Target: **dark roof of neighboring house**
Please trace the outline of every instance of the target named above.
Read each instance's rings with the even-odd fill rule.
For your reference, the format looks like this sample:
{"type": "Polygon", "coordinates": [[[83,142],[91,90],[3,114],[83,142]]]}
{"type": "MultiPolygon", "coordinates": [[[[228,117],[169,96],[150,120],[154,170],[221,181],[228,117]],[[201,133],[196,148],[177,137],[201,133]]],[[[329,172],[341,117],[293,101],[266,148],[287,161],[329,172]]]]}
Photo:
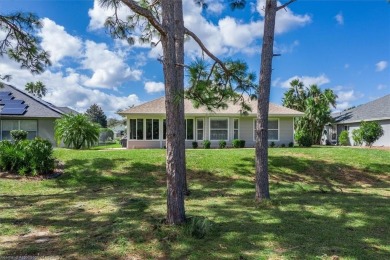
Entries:
{"type": "MultiPolygon", "coordinates": [[[[60,118],[64,114],[66,114],[66,112],[50,103],[45,101],[30,94],[24,91],[13,86],[7,84],[3,84],[3,88],[0,88],[0,92],[11,92],[14,99],[19,100],[23,100],[27,107],[26,112],[20,115],[14,115],[0,114],[0,118],[18,118],[22,117],[27,118],[60,118]]],[[[3,106],[0,106],[0,112],[3,108],[3,106]]]]}
{"type": "MultiPolygon", "coordinates": [[[[165,97],[162,97],[145,103],[138,106],[132,107],[123,111],[117,113],[121,115],[142,114],[161,114],[161,115],[165,114],[165,97]]],[[[222,109],[212,112],[208,111],[205,107],[194,108],[190,100],[184,99],[185,110],[185,114],[190,115],[236,115],[240,114],[241,108],[239,104],[229,104],[227,109],[222,109]]],[[[303,113],[295,110],[271,103],[269,105],[269,115],[278,116],[302,116],[303,113]]],[[[252,101],[248,101],[248,103],[253,110],[248,115],[256,115],[257,109],[257,99],[252,101]]]]}
{"type": "Polygon", "coordinates": [[[72,109],[68,107],[56,107],[64,113],[67,114],[79,114],[79,112],[76,112],[78,111],[72,109]]]}
{"type": "Polygon", "coordinates": [[[363,121],[374,121],[390,119],[390,94],[385,96],[367,103],[346,111],[341,112],[332,114],[332,116],[336,123],[351,123],[363,121]]]}

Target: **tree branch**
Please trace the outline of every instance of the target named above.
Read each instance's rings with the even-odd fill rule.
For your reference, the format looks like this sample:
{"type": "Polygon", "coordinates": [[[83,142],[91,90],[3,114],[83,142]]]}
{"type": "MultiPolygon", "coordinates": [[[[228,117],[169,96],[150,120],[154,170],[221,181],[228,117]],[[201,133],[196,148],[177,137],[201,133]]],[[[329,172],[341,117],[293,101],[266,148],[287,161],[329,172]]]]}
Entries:
{"type": "Polygon", "coordinates": [[[146,18],[150,23],[160,34],[165,36],[166,34],[166,32],[163,27],[161,23],[156,19],[151,11],[138,5],[138,4],[136,1],[132,0],[121,0],[124,4],[130,8],[133,12],[146,18]]]}
{"type": "Polygon", "coordinates": [[[230,71],[226,68],[225,64],[208,50],[203,43],[198,37],[197,35],[188,29],[187,28],[183,28],[185,29],[185,34],[186,34],[192,37],[202,50],[213,60],[221,66],[224,71],[228,74],[230,74],[230,71]]]}
{"type": "Polygon", "coordinates": [[[290,0],[290,1],[278,7],[277,7],[276,11],[278,11],[285,8],[292,3],[298,0],[290,0]]]}

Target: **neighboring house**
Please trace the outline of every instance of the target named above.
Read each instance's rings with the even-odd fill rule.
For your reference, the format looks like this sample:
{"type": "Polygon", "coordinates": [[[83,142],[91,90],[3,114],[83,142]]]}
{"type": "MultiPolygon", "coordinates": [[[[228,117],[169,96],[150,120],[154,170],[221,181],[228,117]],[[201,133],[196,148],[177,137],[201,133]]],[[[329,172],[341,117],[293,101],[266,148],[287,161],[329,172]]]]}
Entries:
{"type": "MultiPolygon", "coordinates": [[[[194,108],[190,100],[185,100],[186,141],[186,148],[192,147],[192,142],[197,141],[200,147],[203,140],[210,140],[213,147],[218,147],[219,140],[225,140],[230,147],[233,139],[241,139],[246,141],[246,147],[254,147],[255,143],[255,122],[257,107],[257,101],[252,101],[249,103],[252,108],[252,112],[245,116],[239,113],[240,109],[239,105],[230,104],[226,110],[219,110],[215,112],[211,112],[204,108],[194,108]]],[[[119,112],[119,114],[127,117],[127,148],[163,148],[165,144],[166,123],[165,118],[165,97],[163,97],[119,112]]],[[[277,145],[285,144],[286,145],[294,141],[294,117],[298,117],[303,115],[303,113],[281,106],[270,103],[269,110],[269,142],[273,142],[277,145]]]]}
{"type": "Polygon", "coordinates": [[[354,145],[352,137],[352,130],[359,128],[361,121],[377,121],[382,127],[384,131],[384,135],[377,141],[372,145],[377,146],[390,146],[390,94],[385,96],[367,103],[351,109],[338,113],[331,114],[335,122],[326,126],[324,130],[327,130],[326,136],[323,137],[327,139],[332,143],[337,143],[338,137],[342,130],[347,130],[349,133],[350,144],[354,145]]]}
{"type": "Polygon", "coordinates": [[[10,130],[25,130],[28,134],[28,139],[32,139],[38,136],[42,138],[47,139],[54,145],[56,145],[54,138],[54,121],[59,118],[64,114],[72,112],[77,114],[77,112],[68,108],[60,108],[53,105],[22,90],[7,84],[3,84],[4,88],[0,88],[0,140],[11,140],[10,130]]]}

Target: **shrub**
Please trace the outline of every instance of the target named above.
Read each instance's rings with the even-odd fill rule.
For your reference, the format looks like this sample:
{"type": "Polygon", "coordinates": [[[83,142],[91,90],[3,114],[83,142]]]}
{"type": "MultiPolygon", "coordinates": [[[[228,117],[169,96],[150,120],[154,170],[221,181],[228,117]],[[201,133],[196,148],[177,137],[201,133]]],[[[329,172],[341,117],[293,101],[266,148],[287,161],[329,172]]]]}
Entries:
{"type": "Polygon", "coordinates": [[[204,140],[203,143],[203,148],[206,149],[210,149],[211,145],[211,142],[208,140],[204,140]]]}
{"type": "Polygon", "coordinates": [[[212,226],[211,222],[206,218],[204,217],[192,217],[190,218],[189,218],[187,224],[186,222],[185,230],[187,234],[193,237],[200,239],[204,238],[210,231],[212,226]]]}
{"type": "Polygon", "coordinates": [[[294,143],[292,142],[291,141],[288,145],[288,147],[292,148],[293,146],[294,148],[294,143]]]}
{"type": "Polygon", "coordinates": [[[340,145],[344,146],[348,146],[350,144],[349,141],[349,134],[347,130],[343,130],[340,134],[338,140],[340,145]]]}
{"type": "Polygon", "coordinates": [[[233,149],[234,148],[240,148],[240,140],[238,139],[234,139],[232,142],[233,149]]]}
{"type": "Polygon", "coordinates": [[[273,142],[271,142],[269,146],[272,148],[274,148],[275,147],[275,143],[273,142]]]}
{"type": "Polygon", "coordinates": [[[55,137],[57,142],[60,143],[61,139],[66,146],[76,149],[88,148],[95,144],[99,141],[99,125],[91,122],[86,115],[80,114],[67,114],[58,119],[55,122],[55,137]]]}
{"type": "Polygon", "coordinates": [[[244,148],[245,146],[246,141],[244,140],[239,140],[239,146],[240,148],[244,148]]]}
{"type": "Polygon", "coordinates": [[[352,138],[354,142],[354,145],[359,145],[360,147],[363,143],[363,138],[362,134],[361,129],[354,129],[352,132],[352,138]]]}
{"type": "Polygon", "coordinates": [[[220,140],[219,143],[219,148],[222,149],[226,147],[226,141],[222,140],[220,140]]]}
{"type": "Polygon", "coordinates": [[[287,146],[285,144],[281,144],[281,147],[284,148],[287,146]]]}
{"type": "Polygon", "coordinates": [[[22,140],[14,144],[8,141],[4,141],[0,142],[0,168],[5,171],[16,172],[22,175],[29,174],[35,175],[40,174],[45,174],[50,172],[54,170],[54,165],[53,150],[52,145],[49,141],[38,138],[32,140],[22,140]]]}
{"type": "Polygon", "coordinates": [[[198,147],[198,142],[194,141],[193,143],[192,141],[192,145],[193,149],[199,148],[198,147]]]}
{"type": "Polygon", "coordinates": [[[311,147],[312,143],[312,139],[311,138],[308,134],[303,131],[297,131],[295,134],[295,139],[297,142],[299,146],[307,147],[311,147]]]}
{"type": "Polygon", "coordinates": [[[360,129],[362,137],[362,139],[366,144],[366,145],[371,147],[374,142],[378,140],[382,135],[383,137],[383,129],[379,123],[375,121],[371,122],[368,122],[362,121],[360,125],[360,129]]]}
{"type": "Polygon", "coordinates": [[[27,135],[28,135],[27,131],[21,130],[11,130],[10,132],[11,136],[15,142],[18,142],[22,140],[26,140],[27,139],[27,135]]]}

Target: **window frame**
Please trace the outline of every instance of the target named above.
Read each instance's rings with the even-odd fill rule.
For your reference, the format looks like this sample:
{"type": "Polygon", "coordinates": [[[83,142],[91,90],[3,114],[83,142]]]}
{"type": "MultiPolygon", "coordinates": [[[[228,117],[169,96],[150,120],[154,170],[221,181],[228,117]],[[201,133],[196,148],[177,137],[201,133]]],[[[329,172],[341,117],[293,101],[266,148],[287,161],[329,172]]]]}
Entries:
{"type": "Polygon", "coordinates": [[[230,122],[229,117],[210,117],[209,120],[209,140],[212,141],[221,141],[219,140],[229,141],[229,136],[230,132],[229,125],[230,122]],[[213,130],[227,130],[227,136],[226,134],[227,139],[212,139],[211,131],[213,130]],[[216,129],[212,129],[211,125],[211,121],[214,120],[219,120],[219,121],[223,120],[227,120],[227,128],[225,129],[220,129],[222,128],[216,129]]]}
{"type": "MultiPolygon", "coordinates": [[[[1,122],[0,140],[4,140],[3,136],[3,132],[9,132],[13,130],[23,130],[27,132],[27,139],[31,140],[38,136],[38,128],[39,128],[38,124],[38,120],[32,119],[2,119],[1,122]],[[17,129],[5,130],[7,131],[3,130],[3,127],[4,121],[12,121],[17,122],[17,129]],[[21,129],[22,122],[28,122],[26,121],[30,121],[35,123],[35,130],[29,130],[21,129]],[[35,134],[32,138],[31,134],[31,133],[35,133],[35,134]],[[30,136],[31,138],[29,138],[30,136]]],[[[10,134],[9,133],[10,138],[5,140],[12,140],[12,138],[10,134]]]]}
{"type": "Polygon", "coordinates": [[[195,131],[196,127],[195,122],[196,122],[195,118],[185,118],[185,140],[188,141],[194,141],[195,139],[195,131]],[[192,139],[187,139],[188,135],[188,127],[187,129],[188,124],[188,120],[192,120],[193,122],[192,137],[192,139]]]}
{"type": "MultiPolygon", "coordinates": [[[[269,139],[269,132],[268,135],[268,139],[267,141],[271,142],[275,142],[276,140],[276,142],[280,141],[280,118],[269,118],[268,121],[277,121],[278,123],[278,129],[271,129],[269,128],[266,130],[270,131],[268,130],[277,130],[278,132],[278,139],[269,139]]],[[[255,137],[256,129],[256,118],[254,118],[253,121],[253,141],[256,141],[256,135],[255,137]]]]}
{"type": "Polygon", "coordinates": [[[129,121],[129,126],[130,130],[129,135],[129,140],[134,141],[139,141],[146,140],[146,122],[145,118],[130,118],[129,121]],[[138,138],[138,121],[141,120],[142,120],[142,139],[138,138]],[[135,139],[132,139],[132,132],[131,121],[134,120],[135,120],[135,139]]]}
{"type": "Polygon", "coordinates": [[[159,136],[160,132],[160,129],[159,125],[160,123],[158,118],[145,118],[145,123],[144,130],[145,128],[144,136],[144,140],[151,141],[156,140],[160,140],[159,136]],[[149,120],[151,120],[151,139],[148,139],[148,135],[147,122],[149,120]],[[157,138],[154,138],[154,130],[155,120],[157,120],[157,125],[158,133],[157,138]]]}
{"type": "Polygon", "coordinates": [[[233,118],[233,140],[235,139],[240,139],[240,122],[239,118],[233,118]],[[237,138],[235,138],[235,136],[234,135],[236,130],[238,131],[237,132],[237,138]],[[234,124],[237,119],[237,129],[235,127],[235,125],[234,124]]]}
{"type": "Polygon", "coordinates": [[[205,135],[204,137],[205,129],[205,119],[203,118],[197,118],[195,119],[196,123],[196,140],[198,141],[202,141],[206,139],[204,139],[205,135]],[[201,130],[200,128],[198,128],[198,120],[202,121],[202,126],[201,130]],[[202,136],[203,138],[201,139],[200,140],[198,131],[200,130],[202,131],[202,136]]]}

